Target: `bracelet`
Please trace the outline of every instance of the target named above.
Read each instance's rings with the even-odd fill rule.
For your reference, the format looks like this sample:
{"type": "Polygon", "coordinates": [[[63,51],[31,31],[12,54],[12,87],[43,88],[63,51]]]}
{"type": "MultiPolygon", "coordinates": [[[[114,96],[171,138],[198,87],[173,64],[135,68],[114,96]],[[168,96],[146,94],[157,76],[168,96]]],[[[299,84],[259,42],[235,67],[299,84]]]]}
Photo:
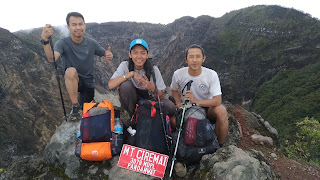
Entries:
{"type": "Polygon", "coordinates": [[[123,77],[125,80],[128,80],[124,74],[123,77]]]}
{"type": "Polygon", "coordinates": [[[49,44],[50,41],[48,40],[46,41],[42,39],[40,40],[43,45],[49,44]]]}

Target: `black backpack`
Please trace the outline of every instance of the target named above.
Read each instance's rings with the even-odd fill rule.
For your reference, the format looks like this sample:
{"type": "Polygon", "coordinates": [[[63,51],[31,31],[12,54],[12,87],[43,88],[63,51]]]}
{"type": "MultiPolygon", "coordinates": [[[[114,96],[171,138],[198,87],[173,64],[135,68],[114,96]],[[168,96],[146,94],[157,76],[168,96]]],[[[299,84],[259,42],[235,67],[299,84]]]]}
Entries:
{"type": "Polygon", "coordinates": [[[170,134],[170,128],[169,130],[170,121],[166,111],[162,102],[154,101],[150,100],[140,100],[135,112],[131,119],[131,125],[136,131],[135,135],[130,137],[130,144],[138,147],[163,154],[169,154],[170,149],[171,137],[167,134],[170,134]],[[160,107],[162,112],[160,114],[160,107]]]}
{"type": "MultiPolygon", "coordinates": [[[[192,164],[200,162],[203,155],[208,154],[213,154],[216,150],[220,148],[214,129],[212,125],[206,117],[206,112],[202,107],[196,106],[192,106],[186,110],[182,127],[182,130],[178,145],[177,154],[177,159],[184,162],[192,164]]],[[[178,132],[179,131],[175,131],[172,136],[172,146],[171,151],[173,152],[177,142],[178,132]]],[[[181,121],[182,113],[182,108],[177,113],[177,124],[179,127],[181,121]]]]}
{"type": "MultiPolygon", "coordinates": [[[[129,136],[128,143],[135,146],[160,153],[169,155],[171,143],[171,137],[170,120],[167,111],[165,110],[163,102],[157,100],[151,95],[145,93],[148,91],[144,91],[145,98],[141,93],[142,92],[137,91],[138,95],[139,96],[146,99],[139,100],[136,110],[134,114],[131,119],[131,126],[136,130],[136,134],[133,136],[129,136]]],[[[158,95],[158,100],[159,97],[154,70],[154,67],[150,65],[151,73],[155,87],[156,91],[154,93],[158,95]]]]}

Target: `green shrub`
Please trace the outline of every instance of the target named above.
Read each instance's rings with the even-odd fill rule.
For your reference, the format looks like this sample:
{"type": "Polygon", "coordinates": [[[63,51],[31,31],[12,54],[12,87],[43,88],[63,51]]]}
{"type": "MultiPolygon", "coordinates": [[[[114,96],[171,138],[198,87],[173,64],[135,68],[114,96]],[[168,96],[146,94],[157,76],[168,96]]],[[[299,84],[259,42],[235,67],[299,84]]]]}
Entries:
{"type": "Polygon", "coordinates": [[[285,148],[286,152],[290,158],[295,158],[299,159],[319,165],[320,159],[320,123],[315,119],[306,117],[303,121],[296,123],[297,129],[295,142],[291,143],[289,140],[284,141],[286,142],[286,146],[285,148]]]}
{"type": "Polygon", "coordinates": [[[313,117],[317,119],[320,119],[320,63],[315,63],[317,64],[306,66],[305,68],[298,70],[285,70],[281,71],[269,81],[261,86],[258,91],[251,107],[254,111],[258,113],[274,127],[278,130],[280,139],[283,143],[285,139],[289,139],[294,141],[295,128],[295,124],[306,117],[313,117]]]}

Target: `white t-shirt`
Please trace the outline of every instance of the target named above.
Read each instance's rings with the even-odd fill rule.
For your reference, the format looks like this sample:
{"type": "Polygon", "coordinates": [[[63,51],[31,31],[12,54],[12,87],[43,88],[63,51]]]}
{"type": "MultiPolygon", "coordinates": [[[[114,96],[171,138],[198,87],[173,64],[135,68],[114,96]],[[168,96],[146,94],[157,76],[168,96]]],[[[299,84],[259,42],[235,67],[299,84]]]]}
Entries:
{"type": "Polygon", "coordinates": [[[215,96],[220,95],[222,94],[221,90],[220,83],[217,73],[215,71],[205,67],[202,67],[202,71],[200,75],[196,76],[191,76],[188,72],[188,67],[183,67],[183,68],[176,70],[173,75],[171,84],[170,86],[172,90],[179,91],[181,95],[181,99],[183,103],[184,101],[184,95],[187,89],[185,86],[190,80],[193,80],[192,84],[190,89],[196,99],[201,100],[207,100],[212,98],[215,96]],[[185,88],[183,91],[184,86],[185,88]]]}
{"type": "MultiPolygon", "coordinates": [[[[117,69],[112,76],[111,79],[113,79],[123,75],[129,72],[128,63],[129,65],[128,61],[124,61],[122,62],[121,62],[117,69]]],[[[157,88],[161,91],[166,89],[166,86],[164,82],[160,72],[157,66],[152,66],[154,67],[154,71],[155,75],[157,88]]],[[[136,88],[140,89],[144,89],[146,88],[142,85],[138,86],[138,82],[135,78],[131,77],[130,79],[136,88]]],[[[141,75],[145,74],[145,71],[143,70],[133,70],[136,72],[140,74],[141,75]]],[[[150,81],[154,82],[151,74],[150,81]]]]}

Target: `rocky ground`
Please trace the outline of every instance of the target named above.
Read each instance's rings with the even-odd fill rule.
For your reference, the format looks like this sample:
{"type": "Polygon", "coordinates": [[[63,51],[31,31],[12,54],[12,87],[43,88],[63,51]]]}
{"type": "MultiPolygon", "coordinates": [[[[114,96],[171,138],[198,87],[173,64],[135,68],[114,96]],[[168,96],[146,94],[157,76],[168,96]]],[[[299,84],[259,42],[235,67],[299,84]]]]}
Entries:
{"type": "MultiPolygon", "coordinates": [[[[226,143],[226,147],[212,155],[208,155],[199,166],[189,166],[187,176],[180,179],[209,179],[206,177],[216,177],[216,179],[223,179],[222,177],[232,176],[232,179],[260,179],[276,179],[279,177],[283,180],[320,180],[320,167],[308,164],[307,163],[287,158],[276,146],[255,144],[251,139],[251,135],[256,134],[266,135],[259,121],[258,115],[247,111],[243,108],[239,106],[233,105],[227,103],[228,111],[232,116],[229,116],[230,142],[226,143]],[[278,176],[274,175],[274,172],[265,174],[266,170],[261,172],[262,167],[259,166],[264,163],[267,167],[271,166],[278,176]],[[215,172],[202,167],[211,167],[213,164],[218,166],[214,167],[215,172]],[[215,164],[216,161],[222,162],[228,159],[227,164],[219,163],[215,164]],[[258,150],[264,154],[263,158],[259,155],[258,150]],[[255,149],[255,153],[249,151],[255,149]],[[259,162],[255,165],[251,165],[255,162],[259,162]],[[248,171],[240,171],[245,168],[248,171]],[[242,152],[247,150],[248,154],[242,152]],[[260,128],[261,131],[254,130],[260,128]],[[232,145],[238,145],[238,148],[232,145]],[[240,126],[240,133],[238,124],[240,126]],[[267,158],[268,162],[264,160],[267,158]],[[218,167],[219,165],[224,167],[218,167]]],[[[117,167],[118,157],[113,158],[109,161],[99,162],[81,161],[78,157],[74,156],[75,138],[75,134],[79,127],[77,122],[70,123],[64,122],[56,131],[44,153],[44,157],[23,157],[16,159],[14,163],[5,169],[0,169],[0,180],[9,179],[53,179],[57,178],[86,179],[102,179],[106,177],[110,179],[122,179],[128,177],[128,170],[117,167]]],[[[130,172],[131,179],[150,179],[150,176],[139,173],[130,172]]],[[[101,94],[97,93],[101,99],[112,99],[112,97],[105,97],[101,94]]],[[[119,105],[119,102],[114,102],[114,105],[119,105]]]]}
{"type": "MultiPolygon", "coordinates": [[[[283,152],[273,146],[269,146],[257,144],[254,143],[251,139],[252,132],[250,130],[247,125],[244,121],[245,112],[240,112],[235,114],[234,113],[235,118],[239,121],[242,129],[242,135],[239,142],[238,147],[246,151],[253,149],[260,151],[267,157],[271,165],[274,169],[278,175],[280,175],[282,180],[315,180],[320,179],[320,167],[306,163],[301,161],[290,159],[283,154],[283,152]]],[[[237,111],[243,111],[240,107],[237,111]]]]}

